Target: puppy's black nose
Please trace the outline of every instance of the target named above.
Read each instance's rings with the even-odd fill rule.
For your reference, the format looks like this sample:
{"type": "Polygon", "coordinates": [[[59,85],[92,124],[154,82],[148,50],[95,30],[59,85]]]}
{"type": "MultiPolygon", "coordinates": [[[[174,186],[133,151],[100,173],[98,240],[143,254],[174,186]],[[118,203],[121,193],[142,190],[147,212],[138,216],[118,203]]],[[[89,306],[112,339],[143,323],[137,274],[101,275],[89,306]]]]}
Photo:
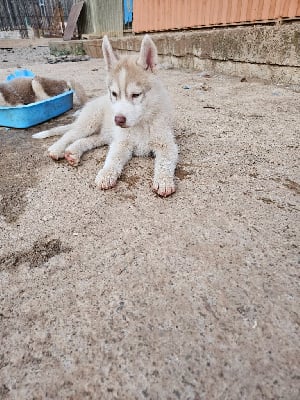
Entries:
{"type": "Polygon", "coordinates": [[[115,123],[117,126],[124,127],[126,124],[126,117],[122,115],[119,115],[115,116],[115,123]]]}

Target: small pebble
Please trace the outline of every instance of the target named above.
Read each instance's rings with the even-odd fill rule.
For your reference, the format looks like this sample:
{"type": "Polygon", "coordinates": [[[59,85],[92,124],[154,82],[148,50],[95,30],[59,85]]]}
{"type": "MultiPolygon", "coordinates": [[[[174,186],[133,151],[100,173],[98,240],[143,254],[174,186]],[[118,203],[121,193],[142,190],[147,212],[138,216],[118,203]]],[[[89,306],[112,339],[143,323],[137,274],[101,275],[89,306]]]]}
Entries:
{"type": "Polygon", "coordinates": [[[201,76],[199,77],[210,78],[211,76],[208,72],[204,71],[203,71],[197,75],[201,76]]]}
{"type": "Polygon", "coordinates": [[[47,216],[42,217],[42,221],[46,222],[54,218],[53,217],[52,215],[49,215],[47,216]]]}

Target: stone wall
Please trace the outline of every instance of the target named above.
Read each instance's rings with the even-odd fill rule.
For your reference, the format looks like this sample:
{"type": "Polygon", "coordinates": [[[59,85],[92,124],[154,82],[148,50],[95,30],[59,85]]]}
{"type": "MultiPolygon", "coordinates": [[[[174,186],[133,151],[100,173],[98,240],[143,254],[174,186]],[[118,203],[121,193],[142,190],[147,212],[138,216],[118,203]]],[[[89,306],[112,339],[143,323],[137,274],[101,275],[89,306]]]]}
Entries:
{"type": "MultiPolygon", "coordinates": [[[[254,26],[210,29],[178,32],[170,32],[151,35],[157,46],[160,62],[171,64],[175,67],[208,70],[215,72],[252,78],[264,79],[275,82],[299,84],[300,80],[300,22],[271,26],[254,26]]],[[[133,35],[120,38],[111,38],[112,47],[120,53],[138,53],[143,35],[133,35]]],[[[92,57],[101,57],[101,40],[69,42],[60,44],[64,46],[82,46],[85,52],[92,57]]]]}

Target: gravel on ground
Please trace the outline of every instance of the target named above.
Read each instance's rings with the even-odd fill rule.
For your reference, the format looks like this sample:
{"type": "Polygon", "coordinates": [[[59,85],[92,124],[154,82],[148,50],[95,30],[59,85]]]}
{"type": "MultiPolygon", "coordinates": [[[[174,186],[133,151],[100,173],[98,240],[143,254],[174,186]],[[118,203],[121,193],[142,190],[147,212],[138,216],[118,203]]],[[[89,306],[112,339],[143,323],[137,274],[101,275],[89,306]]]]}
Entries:
{"type": "MultiPolygon", "coordinates": [[[[290,87],[270,85],[265,82],[194,71],[163,69],[160,73],[173,99],[176,113],[176,137],[180,150],[180,158],[176,174],[177,193],[163,200],[151,192],[153,158],[134,158],[128,163],[117,186],[110,191],[100,191],[93,185],[96,174],[103,164],[108,149],[102,148],[86,153],[79,167],[72,168],[64,161],[54,162],[45,155],[46,148],[56,139],[34,140],[30,137],[35,132],[72,121],[74,110],[39,126],[24,130],[0,128],[0,366],[0,399],[166,399],[299,400],[299,214],[300,208],[299,157],[300,111],[299,93],[290,87]]],[[[90,98],[106,93],[104,62],[98,58],[76,63],[45,64],[43,48],[37,59],[28,48],[24,59],[18,51],[1,53],[0,59],[9,58],[9,63],[1,62],[0,82],[19,65],[47,77],[68,79],[73,76],[84,85],[90,98]]]]}

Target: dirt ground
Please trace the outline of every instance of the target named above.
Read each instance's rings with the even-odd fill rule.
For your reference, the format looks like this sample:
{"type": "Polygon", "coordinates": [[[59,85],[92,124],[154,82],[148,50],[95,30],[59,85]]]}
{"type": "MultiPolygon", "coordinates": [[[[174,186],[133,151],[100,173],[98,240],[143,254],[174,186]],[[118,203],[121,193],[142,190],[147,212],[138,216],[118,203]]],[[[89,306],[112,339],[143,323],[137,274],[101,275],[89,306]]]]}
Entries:
{"type": "MultiPolygon", "coordinates": [[[[94,179],[104,160],[107,148],[97,149],[86,154],[80,166],[73,169],[63,161],[55,163],[44,154],[55,138],[39,141],[30,138],[34,132],[71,121],[73,111],[40,126],[24,130],[0,128],[0,299],[0,399],[128,399],[221,400],[282,399],[295,400],[300,398],[299,337],[299,165],[300,97],[295,88],[270,85],[260,81],[243,81],[239,78],[213,75],[208,79],[198,71],[163,69],[160,73],[173,98],[176,111],[176,138],[181,151],[176,176],[178,190],[171,198],[161,199],[151,192],[152,158],[134,158],[128,165],[115,189],[100,192],[94,185],[94,179]]],[[[90,98],[105,92],[103,60],[94,59],[83,62],[50,65],[28,52],[26,60],[19,56],[1,64],[0,81],[13,71],[15,65],[30,67],[36,73],[55,78],[75,77],[84,84],[90,98]]]]}

